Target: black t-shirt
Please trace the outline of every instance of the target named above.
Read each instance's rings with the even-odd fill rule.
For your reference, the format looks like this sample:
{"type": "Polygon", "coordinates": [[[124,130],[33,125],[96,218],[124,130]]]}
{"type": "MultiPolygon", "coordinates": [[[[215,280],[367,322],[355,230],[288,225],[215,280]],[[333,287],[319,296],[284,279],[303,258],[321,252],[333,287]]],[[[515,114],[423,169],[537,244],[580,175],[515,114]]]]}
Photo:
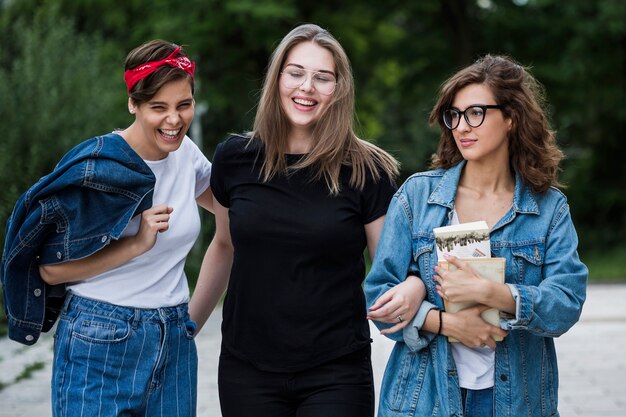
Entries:
{"type": "MultiPolygon", "coordinates": [[[[303,370],[362,348],[370,343],[365,302],[361,286],[365,273],[363,253],[367,244],[364,225],[384,215],[396,186],[384,172],[377,183],[369,175],[363,192],[349,186],[351,168],[343,167],[340,175],[342,188],[338,195],[332,197],[324,180],[311,181],[312,167],[298,170],[288,175],[279,175],[264,183],[259,175],[264,157],[260,140],[249,143],[249,138],[234,136],[217,146],[212,162],[211,186],[216,199],[229,210],[230,230],[234,251],[233,265],[223,309],[223,347],[232,354],[251,363],[260,369],[279,372],[303,370]]],[[[286,155],[288,164],[296,163],[302,155],[286,155]]]]}

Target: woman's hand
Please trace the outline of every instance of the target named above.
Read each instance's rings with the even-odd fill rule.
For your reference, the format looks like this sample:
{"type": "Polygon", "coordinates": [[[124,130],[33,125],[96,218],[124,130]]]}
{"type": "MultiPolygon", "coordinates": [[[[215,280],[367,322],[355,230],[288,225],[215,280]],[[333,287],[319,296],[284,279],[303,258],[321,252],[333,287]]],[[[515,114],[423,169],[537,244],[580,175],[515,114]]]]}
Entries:
{"type": "Polygon", "coordinates": [[[437,282],[436,292],[446,301],[457,303],[474,302],[483,303],[485,294],[487,293],[489,281],[483,278],[468,264],[452,256],[446,258],[450,265],[452,265],[457,269],[445,269],[440,266],[434,267],[435,274],[432,279],[437,282]]]}
{"type": "Polygon", "coordinates": [[[448,313],[444,312],[442,316],[442,334],[456,339],[460,342],[469,347],[483,347],[488,346],[493,349],[497,348],[495,338],[502,338],[506,337],[508,333],[504,330],[487,322],[481,317],[481,313],[488,309],[488,306],[478,305],[460,311],[455,313],[448,313]]]}
{"type": "Polygon", "coordinates": [[[426,294],[424,283],[416,276],[410,275],[401,283],[388,290],[376,300],[376,301],[370,308],[367,318],[375,321],[394,324],[392,327],[382,330],[380,334],[388,334],[396,332],[404,328],[411,322],[426,294]]]}
{"type": "Polygon", "coordinates": [[[138,231],[134,238],[135,242],[143,253],[144,253],[153,248],[157,238],[157,234],[167,231],[169,228],[169,223],[170,215],[173,211],[173,207],[169,207],[165,204],[161,204],[152,207],[146,210],[141,213],[140,224],[138,231]]]}

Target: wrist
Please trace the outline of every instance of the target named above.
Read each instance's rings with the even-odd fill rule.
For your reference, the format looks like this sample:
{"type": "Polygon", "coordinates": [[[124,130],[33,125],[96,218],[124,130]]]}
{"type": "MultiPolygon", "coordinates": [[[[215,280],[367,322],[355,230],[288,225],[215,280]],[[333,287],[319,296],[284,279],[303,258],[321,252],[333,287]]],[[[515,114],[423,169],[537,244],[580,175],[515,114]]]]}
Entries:
{"type": "Polygon", "coordinates": [[[438,330],[436,335],[438,336],[442,334],[443,322],[443,310],[440,309],[438,314],[439,316],[439,325],[438,330]]]}
{"type": "Polygon", "coordinates": [[[456,315],[442,310],[441,319],[441,330],[440,334],[446,336],[450,337],[454,337],[456,326],[456,315]]]}
{"type": "Polygon", "coordinates": [[[150,249],[137,235],[133,236],[130,236],[126,238],[121,240],[120,243],[124,245],[124,250],[130,255],[130,259],[134,258],[146,252],[150,249]]]}
{"type": "Polygon", "coordinates": [[[479,290],[476,295],[476,299],[475,299],[477,303],[486,305],[490,305],[493,299],[494,291],[494,283],[486,279],[482,279],[482,285],[479,286],[479,290]]]}
{"type": "Polygon", "coordinates": [[[415,275],[408,275],[406,279],[406,281],[412,282],[415,287],[417,291],[417,295],[423,300],[426,296],[426,291],[425,286],[421,278],[415,275]]]}

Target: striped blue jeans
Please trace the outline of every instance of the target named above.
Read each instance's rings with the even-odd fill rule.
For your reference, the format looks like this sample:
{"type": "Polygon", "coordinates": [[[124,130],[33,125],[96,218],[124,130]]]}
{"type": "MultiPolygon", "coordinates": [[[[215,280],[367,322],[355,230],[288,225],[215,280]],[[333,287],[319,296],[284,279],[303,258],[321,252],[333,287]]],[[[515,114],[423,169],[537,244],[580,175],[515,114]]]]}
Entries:
{"type": "Polygon", "coordinates": [[[99,416],[147,416],[152,417],[195,416],[197,395],[197,353],[193,336],[196,327],[194,322],[189,318],[187,305],[154,309],[143,309],[124,307],[81,297],[69,293],[59,320],[55,337],[53,374],[52,379],[52,405],[54,417],[99,416]]]}

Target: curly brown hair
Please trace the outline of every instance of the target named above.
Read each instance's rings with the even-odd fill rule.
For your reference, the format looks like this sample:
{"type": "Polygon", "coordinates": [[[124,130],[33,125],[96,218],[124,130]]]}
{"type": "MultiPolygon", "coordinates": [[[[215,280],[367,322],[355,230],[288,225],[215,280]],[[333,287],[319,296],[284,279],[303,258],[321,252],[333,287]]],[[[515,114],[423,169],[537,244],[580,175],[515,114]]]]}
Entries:
{"type": "Polygon", "coordinates": [[[459,71],[443,83],[440,89],[437,101],[430,114],[429,121],[430,125],[439,124],[441,131],[439,146],[431,161],[431,168],[449,168],[459,163],[463,158],[453,139],[452,131],[446,127],[443,121],[443,112],[451,106],[457,93],[466,86],[473,84],[481,84],[489,88],[497,103],[502,106],[504,116],[512,120],[512,127],[509,133],[509,145],[510,165],[533,190],[540,193],[547,191],[550,186],[563,187],[558,180],[559,164],[564,155],[557,145],[555,133],[551,128],[545,109],[545,93],[542,85],[530,74],[529,70],[508,57],[503,56],[485,55],[469,66],[459,71]]]}

